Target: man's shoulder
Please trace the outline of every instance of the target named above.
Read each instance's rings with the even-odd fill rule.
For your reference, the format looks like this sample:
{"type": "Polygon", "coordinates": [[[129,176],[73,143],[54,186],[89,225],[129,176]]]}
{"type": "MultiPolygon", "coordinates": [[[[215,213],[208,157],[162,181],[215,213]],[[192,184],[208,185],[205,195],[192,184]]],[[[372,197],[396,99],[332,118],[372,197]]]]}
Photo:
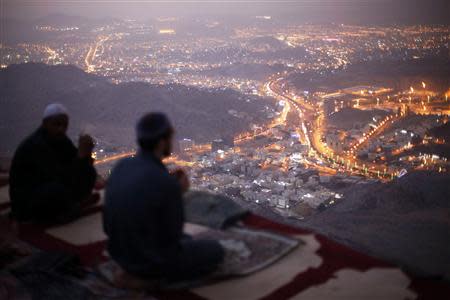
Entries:
{"type": "Polygon", "coordinates": [[[126,168],[132,168],[135,164],[136,166],[136,158],[132,156],[133,157],[127,157],[122,159],[118,161],[114,169],[117,170],[123,169],[126,168]]]}
{"type": "Polygon", "coordinates": [[[129,158],[124,158],[119,161],[114,168],[111,176],[119,177],[128,176],[131,174],[134,174],[146,172],[151,172],[153,168],[147,164],[145,164],[137,157],[127,157],[129,158]]]}
{"type": "Polygon", "coordinates": [[[16,152],[22,152],[35,151],[40,148],[44,147],[44,141],[42,137],[39,133],[39,131],[34,131],[34,132],[25,138],[19,145],[16,152]]]}
{"type": "Polygon", "coordinates": [[[143,170],[152,170],[164,172],[164,169],[163,169],[154,162],[151,160],[138,155],[129,157],[121,159],[118,163],[117,162],[116,168],[134,168],[136,167],[143,170]]]}
{"type": "Polygon", "coordinates": [[[160,185],[169,186],[175,185],[177,181],[163,168],[156,163],[151,160],[137,156],[133,157],[125,158],[118,162],[113,171],[113,174],[120,177],[129,175],[130,174],[138,174],[141,176],[148,178],[152,178],[153,181],[157,181],[160,185]]]}

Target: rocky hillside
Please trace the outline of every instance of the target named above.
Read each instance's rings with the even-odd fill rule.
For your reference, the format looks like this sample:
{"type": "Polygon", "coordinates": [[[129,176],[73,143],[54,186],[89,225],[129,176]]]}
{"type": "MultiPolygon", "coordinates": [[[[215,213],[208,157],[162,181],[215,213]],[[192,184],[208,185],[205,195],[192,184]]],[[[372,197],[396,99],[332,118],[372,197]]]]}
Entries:
{"type": "Polygon", "coordinates": [[[189,137],[202,142],[234,134],[248,129],[252,123],[267,122],[265,113],[273,103],[273,100],[249,96],[230,90],[205,90],[178,85],[153,85],[145,83],[137,83],[111,84],[104,78],[88,74],[72,66],[49,66],[42,64],[13,65],[0,71],[0,140],[0,153],[11,152],[24,137],[40,124],[42,112],[46,105],[53,102],[60,102],[67,106],[71,114],[71,129],[69,133],[74,135],[80,131],[85,131],[104,141],[116,146],[134,146],[134,126],[137,119],[146,112],[153,111],[166,112],[174,122],[179,138],[189,137]],[[229,114],[230,110],[237,111],[241,114],[229,114]]]}
{"type": "Polygon", "coordinates": [[[351,188],[345,193],[345,199],[333,207],[313,216],[300,224],[322,233],[338,241],[378,257],[398,263],[414,273],[427,276],[445,277],[450,281],[450,214],[450,174],[444,174],[424,172],[417,172],[406,175],[392,182],[385,184],[380,183],[351,188]]]}

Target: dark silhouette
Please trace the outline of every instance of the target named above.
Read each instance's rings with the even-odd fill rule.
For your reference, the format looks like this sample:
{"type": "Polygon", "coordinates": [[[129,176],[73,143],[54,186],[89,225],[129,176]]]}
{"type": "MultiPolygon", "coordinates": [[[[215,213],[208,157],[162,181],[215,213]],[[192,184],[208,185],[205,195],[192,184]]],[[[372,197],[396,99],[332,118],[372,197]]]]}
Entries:
{"type": "Polygon", "coordinates": [[[218,242],[209,240],[194,240],[183,233],[184,216],[182,195],[189,187],[189,182],[185,172],[180,169],[170,174],[161,160],[171,154],[173,128],[165,115],[158,113],[150,113],[142,118],[137,125],[137,135],[140,151],[136,157],[124,159],[114,169],[108,181],[106,189],[104,217],[104,229],[109,238],[108,243],[108,249],[111,256],[124,270],[131,274],[142,278],[155,279],[163,279],[170,282],[198,277],[213,271],[222,260],[224,255],[224,251],[218,242]]]}
{"type": "Polygon", "coordinates": [[[80,136],[78,150],[66,135],[69,119],[66,109],[61,104],[51,104],[45,110],[42,125],[30,136],[22,142],[16,151],[12,163],[10,173],[10,197],[12,205],[12,216],[19,221],[30,221],[50,223],[67,221],[79,215],[82,207],[91,203],[94,198],[90,196],[97,176],[91,156],[94,145],[93,139],[87,135],[80,136]]]}

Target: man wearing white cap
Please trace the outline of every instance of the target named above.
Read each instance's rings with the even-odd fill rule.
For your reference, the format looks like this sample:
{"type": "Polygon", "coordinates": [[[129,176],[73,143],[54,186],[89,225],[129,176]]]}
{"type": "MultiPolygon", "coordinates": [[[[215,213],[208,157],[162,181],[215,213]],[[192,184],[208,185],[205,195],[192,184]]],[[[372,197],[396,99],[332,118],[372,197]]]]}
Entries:
{"type": "Polygon", "coordinates": [[[68,110],[62,104],[50,104],[45,109],[41,126],[20,144],[14,155],[10,172],[10,195],[12,206],[12,216],[19,221],[29,221],[49,223],[69,221],[80,213],[82,207],[92,201],[91,193],[97,176],[91,156],[94,145],[93,139],[87,135],[80,136],[78,149],[66,135],[69,122],[68,110]]]}

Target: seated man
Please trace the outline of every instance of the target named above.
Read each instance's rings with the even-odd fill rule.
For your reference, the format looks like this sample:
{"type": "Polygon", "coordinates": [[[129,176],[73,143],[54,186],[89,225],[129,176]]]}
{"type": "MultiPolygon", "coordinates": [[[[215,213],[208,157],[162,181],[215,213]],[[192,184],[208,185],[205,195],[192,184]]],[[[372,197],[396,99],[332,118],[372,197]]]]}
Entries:
{"type": "Polygon", "coordinates": [[[163,157],[170,156],[173,131],[171,124],[165,115],[158,113],[149,113],[138,122],[137,129],[137,138],[140,149],[136,157],[124,159],[114,169],[108,181],[106,189],[104,217],[104,229],[109,238],[108,243],[108,249],[111,256],[125,271],[140,278],[157,279],[163,279],[170,282],[198,277],[214,271],[223,258],[224,251],[218,242],[210,240],[193,240],[183,234],[184,215],[183,211],[182,194],[188,189],[189,185],[186,174],[179,170],[174,175],[170,174],[162,162],[163,157]]]}
{"type": "Polygon", "coordinates": [[[10,171],[10,196],[12,207],[12,216],[19,221],[30,221],[47,223],[64,222],[76,217],[84,205],[92,201],[91,193],[97,176],[91,155],[94,145],[93,139],[86,135],[80,136],[78,150],[66,135],[69,119],[66,108],[60,104],[51,104],[45,110],[42,125],[18,147],[13,158],[10,171]]]}

